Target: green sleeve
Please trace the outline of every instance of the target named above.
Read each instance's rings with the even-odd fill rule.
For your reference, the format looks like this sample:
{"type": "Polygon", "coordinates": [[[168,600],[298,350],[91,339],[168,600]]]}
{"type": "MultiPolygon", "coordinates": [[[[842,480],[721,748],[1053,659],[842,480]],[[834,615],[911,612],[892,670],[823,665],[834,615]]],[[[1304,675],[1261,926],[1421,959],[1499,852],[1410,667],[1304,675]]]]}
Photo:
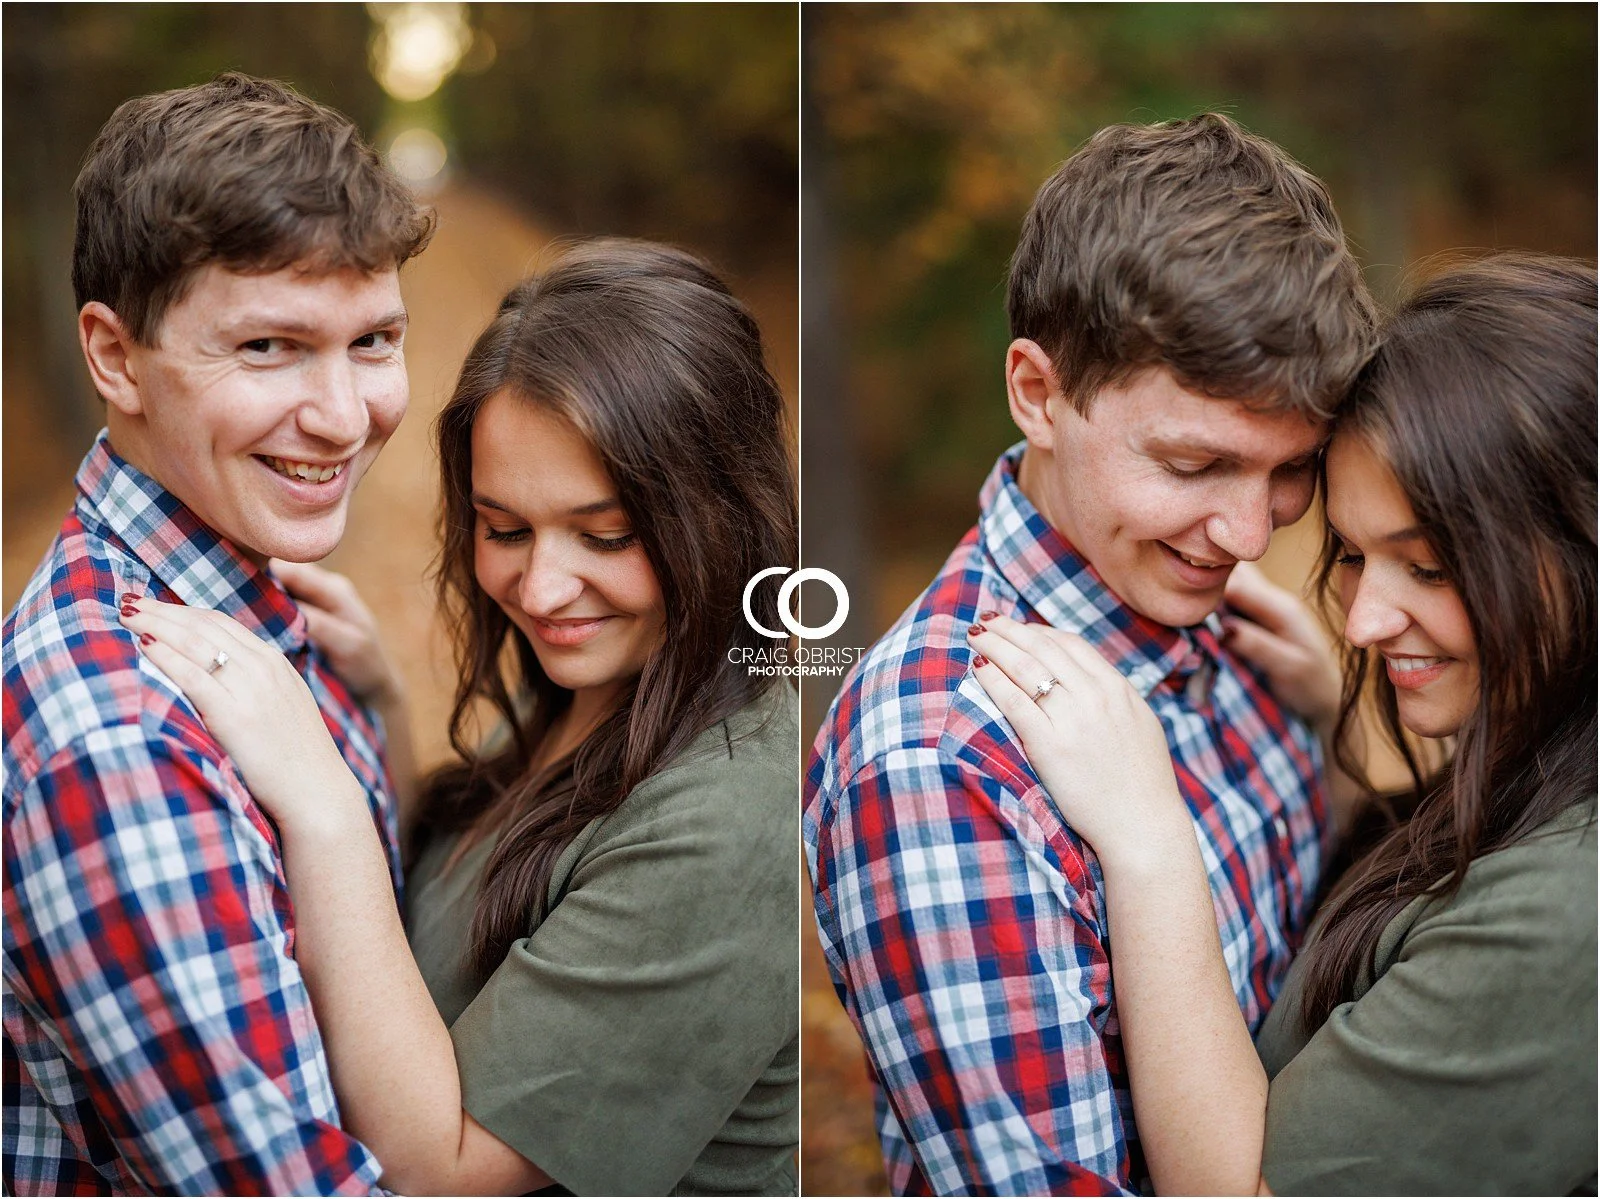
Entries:
{"type": "Polygon", "coordinates": [[[792,761],[781,771],[750,756],[685,764],[647,781],[602,826],[579,860],[566,894],[531,936],[519,942],[452,1028],[466,1111],[567,1188],[579,1194],[665,1194],[679,1181],[795,1031],[797,893],[792,878],[796,827],[792,761]]]}
{"type": "Polygon", "coordinates": [[[1538,839],[1476,861],[1456,897],[1426,909],[1411,927],[1391,964],[1365,994],[1340,1006],[1270,1085],[1263,1176],[1276,1194],[1567,1194],[1594,1181],[1596,1160],[1596,854],[1593,828],[1577,836],[1538,839]]]}

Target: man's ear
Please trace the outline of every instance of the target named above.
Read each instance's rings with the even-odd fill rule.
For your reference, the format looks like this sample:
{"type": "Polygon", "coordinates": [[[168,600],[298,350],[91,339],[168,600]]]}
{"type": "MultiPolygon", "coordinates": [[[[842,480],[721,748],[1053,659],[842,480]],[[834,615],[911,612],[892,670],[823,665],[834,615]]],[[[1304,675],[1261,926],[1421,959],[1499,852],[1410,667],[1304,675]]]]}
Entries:
{"type": "Polygon", "coordinates": [[[1048,355],[1039,344],[1029,339],[1016,339],[1008,346],[1005,370],[1009,407],[1012,418],[1031,446],[1048,451],[1054,450],[1057,417],[1062,410],[1063,399],[1048,355]]]}
{"type": "Polygon", "coordinates": [[[127,417],[141,414],[143,404],[138,374],[130,354],[134,342],[118,315],[104,303],[92,300],[79,311],[78,326],[80,344],[95,388],[108,403],[127,417]]]}

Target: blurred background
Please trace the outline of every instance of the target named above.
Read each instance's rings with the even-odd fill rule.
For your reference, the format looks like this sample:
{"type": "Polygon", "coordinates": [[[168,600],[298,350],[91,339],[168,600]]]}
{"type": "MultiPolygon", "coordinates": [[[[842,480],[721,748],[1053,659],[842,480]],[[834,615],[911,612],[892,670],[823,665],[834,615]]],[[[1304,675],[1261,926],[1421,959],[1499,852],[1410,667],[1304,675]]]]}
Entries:
{"type": "Polygon", "coordinates": [[[455,674],[425,574],[435,548],[437,473],[430,427],[471,341],[553,238],[605,232],[673,241],[712,259],[759,318],[778,380],[794,404],[797,357],[797,13],[794,5],[438,4],[19,4],[4,7],[3,335],[3,601],[12,607],[73,500],[73,472],[104,419],[78,350],[69,270],[73,225],[71,187],[84,153],[116,106],[132,96],[201,82],[228,68],[280,79],[349,115],[439,212],[438,232],[430,248],[401,272],[411,323],[406,346],[412,393],[410,413],[357,492],[345,542],[325,564],[352,576],[373,608],[409,679],[420,758],[426,766],[446,757],[445,725],[455,674]]]}
{"type": "MultiPolygon", "coordinates": [[[[832,643],[869,646],[917,596],[976,517],[976,492],[997,455],[1020,437],[1008,418],[1001,373],[1005,346],[1004,279],[1022,217],[1038,185],[1094,130],[1114,122],[1154,122],[1216,108],[1281,145],[1327,182],[1379,301],[1392,301],[1403,270],[1444,249],[1517,246],[1592,258],[1596,239],[1596,9],[1584,4],[1212,4],[1011,5],[811,5],[803,8],[803,560],[843,576],[852,598],[850,621],[832,643]]],[[[810,1195],[884,1193],[861,1045],[834,995],[814,937],[803,938],[803,1190],[810,1195]]],[[[1320,532],[1318,513],[1277,536],[1264,566],[1281,583],[1300,588],[1320,532]]],[[[806,729],[819,725],[838,680],[805,680],[806,729]]],[[[819,590],[814,599],[824,620],[833,601],[819,590]]]]}

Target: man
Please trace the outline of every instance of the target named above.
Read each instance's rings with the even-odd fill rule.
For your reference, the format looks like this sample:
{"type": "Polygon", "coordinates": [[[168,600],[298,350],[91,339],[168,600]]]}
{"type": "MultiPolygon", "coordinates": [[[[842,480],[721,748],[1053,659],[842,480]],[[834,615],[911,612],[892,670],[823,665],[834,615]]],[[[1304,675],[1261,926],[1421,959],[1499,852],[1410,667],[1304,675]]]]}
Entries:
{"type": "Polygon", "coordinates": [[[271,556],[304,563],[329,554],[343,534],[350,494],[403,415],[408,400],[398,268],[426,245],[433,223],[345,118],[277,84],[229,73],[208,84],[125,102],[102,130],[78,179],[73,273],[82,349],[108,425],[79,468],[77,503],[4,628],[4,1184],[8,1193],[373,1193],[380,1166],[340,1128],[325,1057],[294,955],[295,927],[274,830],[192,708],[118,624],[120,597],[143,595],[226,611],[291,656],[308,683],[369,801],[394,863],[395,815],[380,723],[306,640],[306,618],[265,567],[271,556]]]}
{"type": "Polygon", "coordinates": [[[1374,345],[1372,308],[1324,187],[1276,148],[1217,115],[1157,125],[1103,129],[1043,185],[1028,214],[1012,265],[1007,302],[1013,335],[1004,370],[1011,412],[1026,440],[1002,456],[981,491],[979,520],[928,588],[849,677],[819,735],[808,773],[803,824],[824,950],[838,991],[869,1052],[889,1182],[897,1193],[1118,1193],[1144,1180],[1110,984],[1108,933],[1097,864],[1056,814],[1003,718],[972,676],[966,630],[982,613],[997,612],[1078,632],[1119,668],[1162,718],[1210,872],[1223,944],[1241,1006],[1254,1027],[1273,1000],[1317,886],[1324,813],[1317,742],[1223,643],[1218,607],[1233,566],[1262,556],[1273,528],[1296,520],[1308,507],[1327,419],[1374,345]]]}

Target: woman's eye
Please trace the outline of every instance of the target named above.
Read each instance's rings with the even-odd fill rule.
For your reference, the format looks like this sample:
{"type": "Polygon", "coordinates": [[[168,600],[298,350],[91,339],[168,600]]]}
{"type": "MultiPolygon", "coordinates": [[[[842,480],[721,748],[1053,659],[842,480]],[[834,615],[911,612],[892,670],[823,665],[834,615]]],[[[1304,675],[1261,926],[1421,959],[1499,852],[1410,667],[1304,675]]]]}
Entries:
{"type": "Polygon", "coordinates": [[[637,535],[630,532],[617,536],[609,537],[591,534],[586,534],[585,539],[592,547],[603,552],[615,552],[631,548],[637,541],[637,535]]]}
{"type": "Polygon", "coordinates": [[[1442,569],[1427,567],[1413,563],[1410,569],[1414,578],[1421,582],[1432,585],[1442,584],[1448,581],[1448,574],[1442,569]]]}
{"type": "Polygon", "coordinates": [[[1336,566],[1360,570],[1364,564],[1364,559],[1363,555],[1346,550],[1342,550],[1335,560],[1336,566]]]}
{"type": "Polygon", "coordinates": [[[484,537],[486,541],[500,543],[518,542],[525,539],[530,531],[526,528],[502,530],[486,525],[484,529],[484,537]]]}

